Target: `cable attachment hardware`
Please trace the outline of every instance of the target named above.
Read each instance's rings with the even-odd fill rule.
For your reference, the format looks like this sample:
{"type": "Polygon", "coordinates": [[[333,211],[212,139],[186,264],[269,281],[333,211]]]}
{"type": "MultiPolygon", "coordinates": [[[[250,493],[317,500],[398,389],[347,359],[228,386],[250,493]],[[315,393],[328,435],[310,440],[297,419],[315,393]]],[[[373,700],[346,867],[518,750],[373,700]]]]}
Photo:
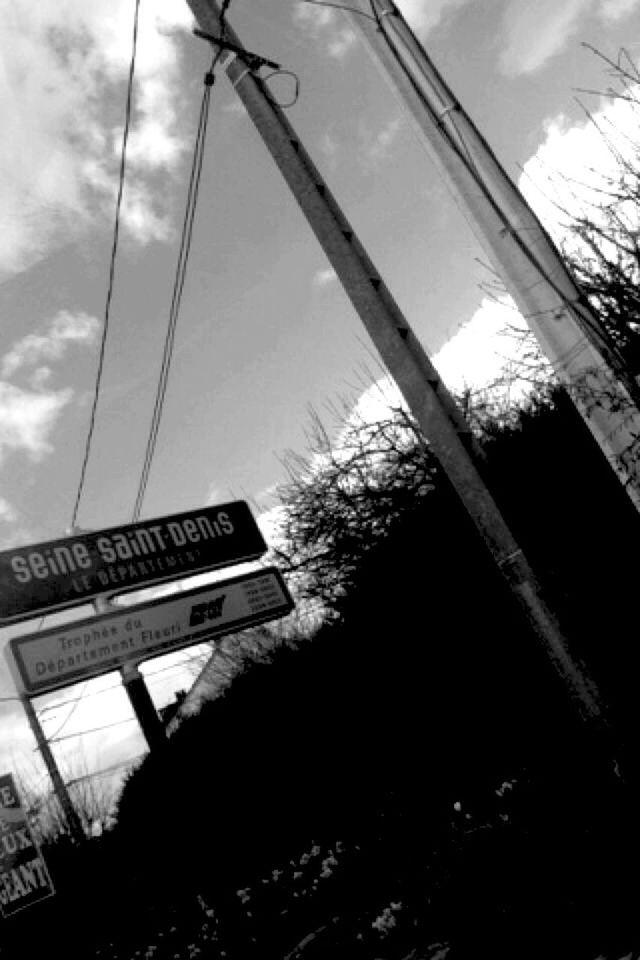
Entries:
{"type": "Polygon", "coordinates": [[[229,51],[235,54],[244,60],[251,69],[258,69],[263,66],[267,66],[274,70],[282,70],[281,65],[257,54],[247,51],[235,44],[220,37],[216,37],[197,28],[193,28],[194,35],[211,43],[217,47],[222,51],[229,51]]]}

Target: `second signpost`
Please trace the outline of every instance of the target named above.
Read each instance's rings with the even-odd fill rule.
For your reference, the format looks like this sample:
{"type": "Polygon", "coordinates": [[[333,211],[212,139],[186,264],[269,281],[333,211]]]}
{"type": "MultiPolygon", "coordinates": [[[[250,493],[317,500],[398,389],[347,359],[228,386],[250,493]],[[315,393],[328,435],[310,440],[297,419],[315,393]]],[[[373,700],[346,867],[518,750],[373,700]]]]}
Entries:
{"type": "MultiPolygon", "coordinates": [[[[246,502],[240,500],[218,506],[37,544],[0,552],[0,624],[93,601],[97,615],[12,639],[4,651],[31,723],[35,715],[30,699],[118,668],[150,750],[161,743],[166,735],[137,665],[148,659],[287,615],[294,604],[279,571],[269,567],[136,605],[112,604],[113,596],[260,558],[268,548],[246,502]]],[[[55,766],[50,749],[40,730],[33,729],[50,772],[55,766]]],[[[57,794],[61,792],[62,777],[52,775],[57,794]]],[[[68,796],[59,797],[66,810],[72,808],[68,796]]]]}

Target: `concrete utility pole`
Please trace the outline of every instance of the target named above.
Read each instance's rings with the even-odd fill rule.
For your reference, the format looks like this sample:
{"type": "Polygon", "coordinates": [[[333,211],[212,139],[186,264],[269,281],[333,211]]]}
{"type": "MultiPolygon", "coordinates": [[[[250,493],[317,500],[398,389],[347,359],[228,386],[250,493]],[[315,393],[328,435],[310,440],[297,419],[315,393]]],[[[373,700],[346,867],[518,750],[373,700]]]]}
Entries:
{"type": "Polygon", "coordinates": [[[65,815],[71,836],[74,842],[79,843],[86,839],[79,816],[74,807],[66,785],[58,768],[49,743],[40,724],[36,711],[27,695],[22,695],[21,700],[28,721],[52,782],[53,788],[65,815]]]}
{"type": "MultiPolygon", "coordinates": [[[[596,687],[571,654],[557,622],[541,596],[532,569],[506,523],[476,467],[470,431],[453,400],[390,293],[282,110],[278,107],[259,75],[261,67],[253,56],[244,51],[236,34],[227,24],[223,38],[234,45],[225,71],[327,256],[390,373],[397,384],[415,418],[516,599],[526,619],[543,644],[585,719],[592,721],[604,733],[607,726],[596,687]]],[[[201,30],[213,38],[220,38],[220,9],[215,0],[187,0],[201,30]]]]}
{"type": "Polygon", "coordinates": [[[474,124],[443,79],[392,0],[351,0],[349,5],[355,12],[344,13],[364,38],[368,48],[412,120],[458,204],[538,342],[633,501],[640,510],[640,388],[606,334],[599,319],[575,281],[557,248],[474,124]]]}

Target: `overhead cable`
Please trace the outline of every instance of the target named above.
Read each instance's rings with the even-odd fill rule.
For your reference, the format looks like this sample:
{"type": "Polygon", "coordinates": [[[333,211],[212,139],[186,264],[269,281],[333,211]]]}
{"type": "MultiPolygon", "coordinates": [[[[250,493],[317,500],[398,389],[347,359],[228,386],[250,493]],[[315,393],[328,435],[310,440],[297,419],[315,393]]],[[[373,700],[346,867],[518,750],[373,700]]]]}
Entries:
{"type": "Polygon", "coordinates": [[[84,729],[78,732],[65,734],[54,738],[49,738],[49,743],[64,741],[62,740],[77,738],[102,731],[133,722],[137,721],[136,716],[132,716],[95,727],[84,729]]]}
{"type": "Polygon", "coordinates": [[[175,332],[178,319],[186,275],[201,176],[206,137],[211,91],[214,81],[214,69],[223,52],[220,48],[214,56],[209,70],[205,76],[203,93],[194,148],[177,264],[169,315],[169,319],[149,434],[136,498],[132,516],[133,523],[137,521],[140,516],[154,456],[166,393],[175,337],[175,332]]]}
{"type": "Polygon", "coordinates": [[[82,689],[77,699],[73,704],[71,709],[54,734],[47,737],[47,741],[50,743],[59,738],[59,736],[77,710],[79,705],[84,698],[89,680],[85,682],[82,689]]]}
{"type": "Polygon", "coordinates": [[[86,693],[81,697],[74,697],[63,701],[47,704],[38,711],[38,717],[42,718],[46,712],[60,709],[68,705],[79,702],[82,699],[86,700],[92,697],[97,696],[116,689],[121,689],[122,685],[118,679],[118,682],[103,688],[86,693]]]}
{"type": "Polygon", "coordinates": [[[80,477],[72,515],[71,528],[75,527],[86,478],[87,469],[95,425],[102,378],[114,285],[116,260],[118,245],[122,202],[126,169],[126,157],[132,109],[133,93],[138,33],[140,0],[135,0],[135,6],[132,41],[132,48],[129,69],[124,123],[114,224],[103,326],[93,400],[80,477]]]}

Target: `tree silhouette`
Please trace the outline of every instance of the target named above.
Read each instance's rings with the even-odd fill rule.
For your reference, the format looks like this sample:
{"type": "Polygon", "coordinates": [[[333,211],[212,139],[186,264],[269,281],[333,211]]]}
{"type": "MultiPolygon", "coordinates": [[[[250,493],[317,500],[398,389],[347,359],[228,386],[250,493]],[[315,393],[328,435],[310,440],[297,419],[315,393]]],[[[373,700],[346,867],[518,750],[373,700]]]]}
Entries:
{"type": "MultiPolygon", "coordinates": [[[[162,877],[180,873],[182,887],[207,891],[226,917],[228,956],[283,957],[304,940],[301,956],[404,956],[418,943],[455,942],[460,957],[473,956],[481,944],[495,956],[548,954],[549,937],[563,938],[567,958],[606,940],[609,927],[628,933],[631,907],[625,897],[635,886],[624,846],[631,848],[607,760],[577,723],[564,690],[513,605],[460,505],[441,476],[424,440],[403,416],[371,430],[360,423],[344,433],[346,452],[311,451],[312,469],[291,477],[291,570],[304,573],[304,592],[324,603],[328,618],[311,641],[281,647],[259,663],[248,663],[223,694],[178,729],[161,753],[149,757],[126,786],[120,805],[118,836],[144,868],[155,897],[162,897],[162,877]],[[157,842],[175,821],[176,797],[182,797],[197,830],[197,842],[157,842]],[[322,882],[298,865],[306,850],[317,848],[325,859],[341,844],[336,866],[322,882]],[[247,906],[238,903],[237,890],[250,890],[247,906]],[[282,870],[278,886],[264,881],[282,870]]],[[[567,399],[560,393],[533,399],[514,420],[483,431],[488,471],[509,520],[535,561],[578,649],[603,684],[622,728],[634,712],[637,654],[620,628],[633,609],[637,516],[567,399]]]]}

